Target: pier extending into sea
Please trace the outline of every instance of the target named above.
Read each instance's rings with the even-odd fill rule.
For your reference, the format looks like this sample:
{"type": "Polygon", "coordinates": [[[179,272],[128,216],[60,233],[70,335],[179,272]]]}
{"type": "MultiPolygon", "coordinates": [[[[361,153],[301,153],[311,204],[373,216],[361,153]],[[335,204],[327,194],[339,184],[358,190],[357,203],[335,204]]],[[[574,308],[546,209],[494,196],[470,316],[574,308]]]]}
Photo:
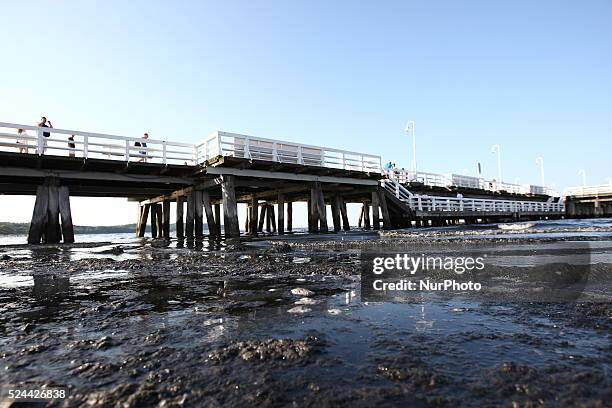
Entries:
{"type": "Polygon", "coordinates": [[[241,235],[238,205],[247,206],[243,231],[252,236],[262,232],[282,234],[293,231],[293,203],[306,201],[309,233],[351,230],[346,203],[360,203],[361,210],[357,226],[367,229],[386,229],[468,223],[559,218],[567,215],[563,199],[552,195],[544,187],[515,185],[459,175],[446,175],[383,169],[381,156],[339,149],[218,131],[195,144],[24,125],[0,122],[0,194],[36,195],[28,239],[29,243],[74,242],[69,196],[105,197],[125,197],[138,203],[136,235],[143,237],[148,224],[153,238],[170,238],[170,210],[174,207],[177,238],[200,239],[206,222],[209,234],[235,238],[241,235]],[[17,135],[18,128],[26,131],[17,135]]]}

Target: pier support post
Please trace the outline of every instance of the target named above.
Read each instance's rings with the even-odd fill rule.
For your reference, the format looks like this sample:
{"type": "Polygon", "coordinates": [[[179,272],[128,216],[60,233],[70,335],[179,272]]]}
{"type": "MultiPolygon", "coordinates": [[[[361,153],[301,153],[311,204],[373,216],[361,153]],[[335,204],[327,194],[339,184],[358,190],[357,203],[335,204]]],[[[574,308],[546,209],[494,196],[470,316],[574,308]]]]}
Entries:
{"type": "Polygon", "coordinates": [[[263,232],[263,228],[266,217],[267,205],[268,204],[264,203],[260,206],[261,208],[257,231],[259,232],[263,232]]]}
{"type": "Polygon", "coordinates": [[[287,230],[288,232],[292,232],[292,203],[293,202],[289,201],[287,203],[287,230]]]}
{"type": "Polygon", "coordinates": [[[202,191],[202,202],[206,219],[209,235],[214,236],[219,235],[219,226],[216,221],[213,212],[213,208],[211,204],[210,195],[208,191],[202,191]]]}
{"type": "Polygon", "coordinates": [[[183,217],[184,207],[183,203],[184,199],[183,195],[176,198],[176,236],[179,240],[184,238],[184,222],[183,217]]]}
{"type": "Polygon", "coordinates": [[[278,220],[277,224],[278,228],[278,234],[280,235],[284,235],[285,231],[284,219],[285,215],[285,198],[283,194],[279,194],[277,202],[278,202],[278,220]]]}
{"type": "Polygon", "coordinates": [[[370,213],[369,203],[365,202],[363,203],[364,221],[364,229],[368,230],[371,228],[370,213]]]}
{"type": "Polygon", "coordinates": [[[267,233],[271,233],[272,231],[272,220],[273,216],[271,213],[272,207],[267,203],[265,204],[266,208],[266,221],[265,219],[266,225],[266,231],[267,233]]]}
{"type": "Polygon", "coordinates": [[[146,228],[148,217],[150,206],[150,204],[146,204],[142,206],[139,206],[139,218],[136,232],[137,236],[141,238],[145,236],[146,228]]]}
{"type": "Polygon", "coordinates": [[[326,208],[323,194],[320,182],[316,181],[311,188],[311,205],[313,218],[312,222],[313,226],[313,232],[317,232],[319,231],[324,232],[328,232],[328,225],[326,215],[326,208]]]}
{"type": "Polygon", "coordinates": [[[316,206],[313,199],[314,193],[314,188],[311,188],[311,195],[310,193],[311,198],[307,200],[308,226],[308,233],[314,233],[318,232],[318,221],[316,215],[316,206]]]}
{"type": "Polygon", "coordinates": [[[164,239],[170,239],[170,201],[168,200],[164,200],[162,204],[163,218],[162,222],[163,226],[162,231],[162,235],[164,239]]]}
{"type": "Polygon", "coordinates": [[[377,189],[378,196],[379,200],[379,206],[381,210],[383,221],[383,228],[387,230],[391,228],[391,224],[390,217],[386,201],[386,198],[383,189],[379,186],[377,189]]]}
{"type": "Polygon", "coordinates": [[[71,210],[69,198],[69,190],[67,186],[61,186],[58,188],[59,204],[59,208],[61,220],[61,227],[63,239],[63,243],[74,243],[74,231],[71,214],[71,210]]]}
{"type": "Polygon", "coordinates": [[[48,202],[49,194],[47,185],[42,185],[37,187],[37,191],[35,204],[29,229],[28,240],[28,244],[40,244],[47,222],[48,202]]]}
{"type": "Polygon", "coordinates": [[[194,205],[195,209],[194,214],[194,224],[195,237],[200,240],[203,236],[203,191],[199,190],[194,192],[194,205]]]}
{"type": "Polygon", "coordinates": [[[362,228],[364,215],[364,207],[362,204],[360,211],[358,222],[358,228],[362,228]]]}
{"type": "Polygon", "coordinates": [[[155,204],[156,218],[157,234],[157,238],[159,238],[163,237],[163,208],[161,204],[155,204]]]}
{"type": "Polygon", "coordinates": [[[349,231],[350,230],[350,226],[348,218],[346,203],[343,198],[342,196],[338,196],[340,213],[341,218],[344,232],[345,231],[349,231]]]}
{"type": "Polygon", "coordinates": [[[194,222],[195,210],[194,193],[192,192],[187,195],[187,203],[186,226],[186,234],[187,238],[194,238],[194,222]]]}
{"type": "Polygon", "coordinates": [[[156,212],[157,210],[157,206],[156,204],[152,204],[150,208],[150,215],[151,233],[151,237],[153,238],[157,238],[158,231],[157,226],[157,216],[156,212]]]}
{"type": "Polygon", "coordinates": [[[221,216],[221,208],[220,204],[215,204],[214,207],[214,214],[215,212],[214,220],[214,224],[216,228],[216,233],[217,235],[221,235],[221,223],[222,225],[221,216]]]}
{"type": "Polygon", "coordinates": [[[379,230],[380,228],[379,201],[378,192],[374,191],[373,193],[372,191],[372,219],[373,229],[375,230],[379,230]]]}
{"type": "Polygon", "coordinates": [[[338,232],[341,230],[340,219],[340,203],[339,198],[337,195],[333,195],[331,201],[331,208],[332,216],[333,228],[334,232],[338,232]]]}
{"type": "Polygon", "coordinates": [[[250,223],[249,230],[251,236],[257,236],[258,228],[258,200],[254,195],[251,199],[249,210],[250,212],[250,223]]]}
{"type": "Polygon", "coordinates": [[[59,221],[59,201],[57,181],[52,178],[49,182],[48,192],[49,190],[48,211],[48,215],[45,242],[54,244],[60,242],[61,238],[61,231],[59,221]]]}
{"type": "Polygon", "coordinates": [[[240,236],[239,223],[237,211],[237,205],[235,193],[235,177],[231,175],[223,175],[222,192],[224,215],[224,226],[226,238],[236,238],[240,236]]]}

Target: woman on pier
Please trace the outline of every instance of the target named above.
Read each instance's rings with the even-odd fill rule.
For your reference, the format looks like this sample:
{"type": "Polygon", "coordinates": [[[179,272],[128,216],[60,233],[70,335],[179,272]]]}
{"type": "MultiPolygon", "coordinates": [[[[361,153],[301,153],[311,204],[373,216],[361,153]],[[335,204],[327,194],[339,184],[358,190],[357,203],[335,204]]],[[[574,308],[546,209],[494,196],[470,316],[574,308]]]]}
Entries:
{"type": "MultiPolygon", "coordinates": [[[[141,157],[138,162],[145,162],[146,164],[147,158],[147,151],[146,146],[147,148],[147,143],[143,140],[142,142],[138,141],[137,141],[133,144],[137,147],[141,147],[145,148],[145,149],[138,151],[141,156],[141,157]]],[[[149,136],[148,133],[144,133],[143,138],[143,139],[147,140],[149,136]]]]}
{"type": "Polygon", "coordinates": [[[25,130],[20,128],[17,132],[18,138],[16,142],[16,143],[20,145],[18,148],[20,154],[21,153],[28,153],[28,140],[23,138],[28,136],[25,130]]]}

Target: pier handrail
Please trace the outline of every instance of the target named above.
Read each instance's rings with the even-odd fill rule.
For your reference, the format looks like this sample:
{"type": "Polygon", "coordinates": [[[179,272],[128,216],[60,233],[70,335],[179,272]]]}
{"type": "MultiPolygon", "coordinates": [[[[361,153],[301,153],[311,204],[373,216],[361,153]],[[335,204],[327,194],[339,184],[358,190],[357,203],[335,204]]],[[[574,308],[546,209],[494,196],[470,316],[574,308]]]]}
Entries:
{"type": "Polygon", "coordinates": [[[565,212],[565,206],[563,203],[555,202],[531,201],[521,200],[498,200],[494,199],[462,198],[426,195],[413,195],[408,204],[414,211],[460,212],[466,211],[477,212],[565,212]]]}
{"type": "Polygon", "coordinates": [[[585,186],[581,186],[571,187],[567,188],[564,194],[566,196],[595,196],[599,195],[612,194],[612,184],[602,184],[604,185],[585,186]]]}
{"type": "Polygon", "coordinates": [[[12,129],[14,133],[0,132],[0,147],[8,147],[27,150],[32,149],[34,154],[43,155],[47,154],[58,155],[67,155],[84,158],[97,157],[128,161],[137,159],[164,163],[195,164],[195,146],[192,144],[147,138],[130,137],[58,128],[51,128],[11,123],[0,122],[0,129],[12,129]],[[60,139],[56,135],[75,135],[74,140],[60,139]],[[35,132],[35,134],[25,133],[17,134],[18,129],[35,132]],[[148,146],[135,146],[135,142],[146,143],[148,146]],[[50,135],[44,137],[44,132],[50,135]],[[18,143],[25,140],[27,143],[18,143]],[[70,147],[69,143],[75,146],[70,147]]]}
{"type": "Polygon", "coordinates": [[[333,148],[304,144],[227,132],[218,131],[213,133],[196,145],[196,157],[199,162],[209,160],[219,155],[237,157],[252,160],[260,160],[343,169],[377,173],[381,173],[381,160],[380,156],[333,148]]]}

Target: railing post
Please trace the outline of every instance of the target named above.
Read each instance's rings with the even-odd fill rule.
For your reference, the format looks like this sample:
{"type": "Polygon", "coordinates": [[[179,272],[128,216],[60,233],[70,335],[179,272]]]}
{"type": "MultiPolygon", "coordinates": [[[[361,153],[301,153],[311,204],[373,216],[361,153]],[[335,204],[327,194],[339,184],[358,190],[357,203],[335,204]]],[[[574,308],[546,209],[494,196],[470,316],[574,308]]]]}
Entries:
{"type": "Polygon", "coordinates": [[[221,137],[218,131],[216,137],[216,138],[218,153],[219,155],[223,155],[221,144],[221,137]]]}
{"type": "Polygon", "coordinates": [[[44,143],[43,134],[42,130],[38,129],[37,132],[37,153],[38,155],[42,155],[44,152],[44,143]]]}
{"type": "Polygon", "coordinates": [[[166,165],[167,163],[167,156],[166,152],[167,150],[166,145],[166,141],[162,141],[162,152],[163,164],[166,165]]]}
{"type": "Polygon", "coordinates": [[[460,211],[463,211],[464,209],[464,207],[463,198],[460,198],[459,203],[460,211]]]}
{"type": "Polygon", "coordinates": [[[304,164],[302,152],[302,147],[298,145],[297,150],[297,156],[298,164],[304,164]]]}
{"type": "Polygon", "coordinates": [[[418,206],[418,210],[421,211],[423,210],[422,203],[422,197],[419,195],[417,198],[418,206]]]}
{"type": "Polygon", "coordinates": [[[129,162],[130,157],[129,146],[129,140],[125,140],[125,158],[126,162],[129,162]]]}
{"type": "Polygon", "coordinates": [[[247,136],[247,138],[245,138],[245,158],[251,159],[250,146],[250,140],[247,136]]]}
{"type": "Polygon", "coordinates": [[[435,197],[432,197],[431,200],[431,205],[432,211],[435,210],[435,197]]]}
{"type": "Polygon", "coordinates": [[[272,161],[277,162],[279,161],[278,158],[277,142],[273,142],[272,149],[272,161]]]}
{"type": "Polygon", "coordinates": [[[342,169],[346,169],[345,156],[344,152],[342,152],[341,155],[342,165],[342,169]]]}
{"type": "Polygon", "coordinates": [[[88,137],[86,134],[83,138],[83,150],[84,158],[87,159],[88,157],[88,137]]]}

